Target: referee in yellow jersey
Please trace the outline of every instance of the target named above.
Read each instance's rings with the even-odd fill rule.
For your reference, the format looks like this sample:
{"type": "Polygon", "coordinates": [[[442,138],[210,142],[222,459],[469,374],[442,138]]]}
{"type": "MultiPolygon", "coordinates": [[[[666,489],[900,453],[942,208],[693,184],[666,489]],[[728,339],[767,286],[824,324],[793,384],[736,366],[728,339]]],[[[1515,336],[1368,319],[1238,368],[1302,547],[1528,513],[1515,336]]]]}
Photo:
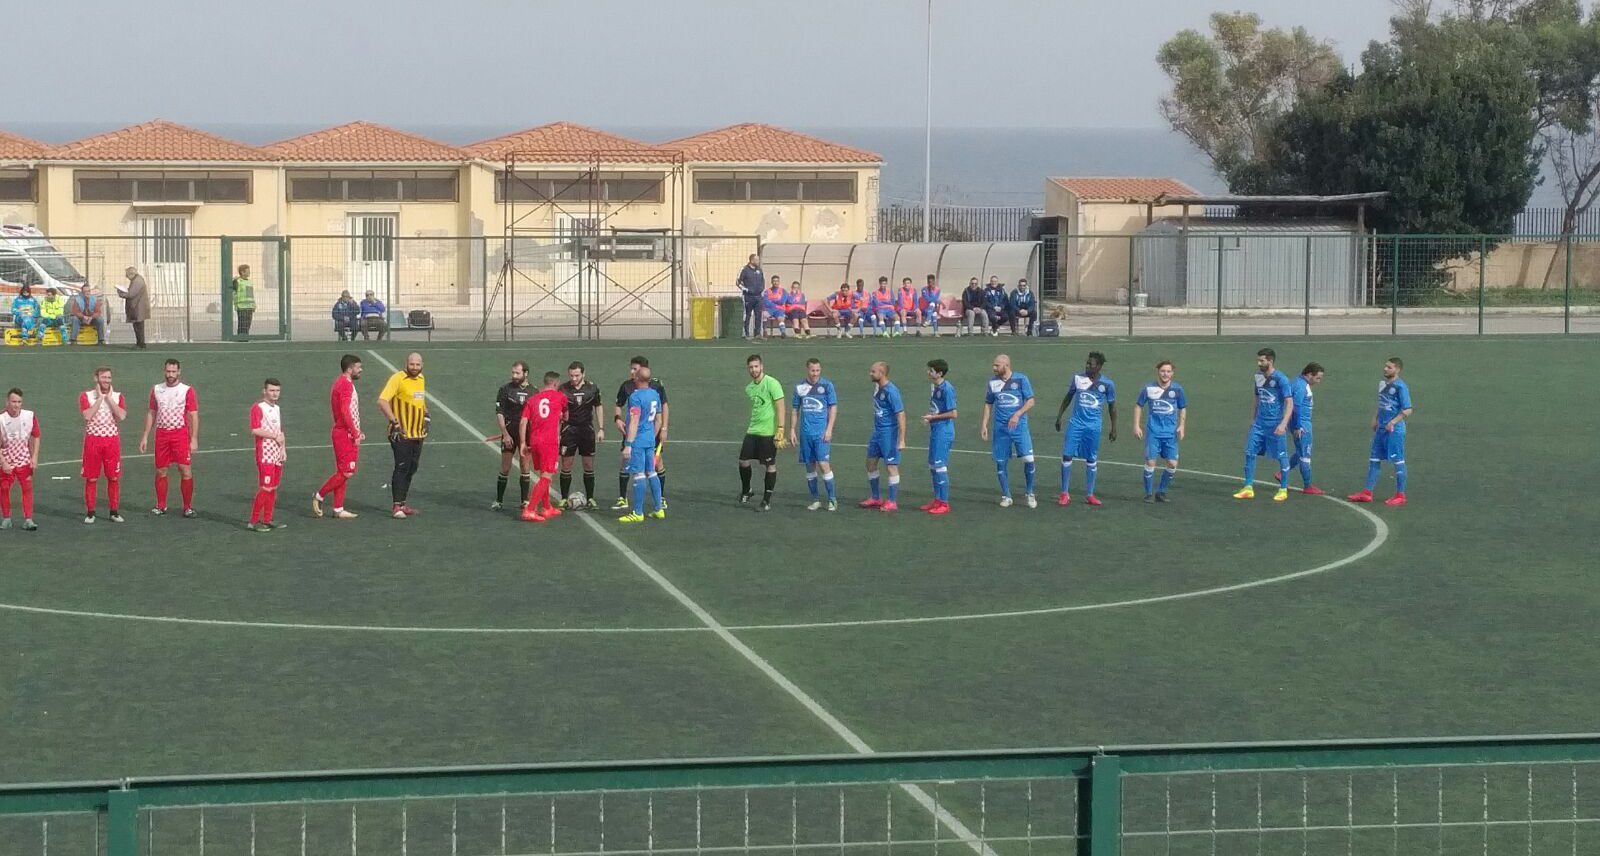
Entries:
{"type": "Polygon", "coordinates": [[[388,421],[390,442],[394,457],[394,469],[390,481],[393,501],[392,516],[397,520],[417,515],[417,510],[406,503],[411,482],[419,467],[423,444],[427,436],[429,420],[425,392],[425,380],[422,373],[423,361],[419,352],[407,355],[404,370],[393,374],[388,380],[378,398],[378,406],[388,421]]]}

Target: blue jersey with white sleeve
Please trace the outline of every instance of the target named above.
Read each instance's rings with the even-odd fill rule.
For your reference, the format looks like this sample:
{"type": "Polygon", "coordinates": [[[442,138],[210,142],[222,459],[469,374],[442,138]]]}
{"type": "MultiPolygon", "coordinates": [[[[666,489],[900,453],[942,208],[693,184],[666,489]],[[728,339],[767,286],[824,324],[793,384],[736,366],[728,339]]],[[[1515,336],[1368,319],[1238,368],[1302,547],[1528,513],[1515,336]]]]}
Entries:
{"type": "MultiPolygon", "coordinates": [[[[1379,431],[1384,430],[1384,424],[1398,417],[1404,411],[1413,407],[1408,385],[1404,380],[1398,377],[1391,381],[1386,379],[1380,382],[1378,392],[1378,407],[1379,431]]],[[[1396,433],[1405,431],[1406,421],[1402,420],[1396,424],[1394,429],[1396,433]]]]}
{"type": "Polygon", "coordinates": [[[1182,386],[1176,382],[1171,382],[1165,389],[1156,381],[1151,381],[1141,389],[1136,403],[1148,411],[1148,434],[1153,437],[1162,438],[1175,438],[1180,410],[1186,409],[1186,398],[1182,386]]]}
{"type": "Polygon", "coordinates": [[[798,415],[799,423],[799,435],[805,437],[821,437],[826,431],[829,415],[829,410],[837,404],[836,391],[833,383],[824,376],[814,384],[807,380],[803,380],[795,385],[791,405],[798,415]]]}
{"type": "Polygon", "coordinates": [[[1294,407],[1291,427],[1295,430],[1311,431],[1314,402],[1314,390],[1303,374],[1295,378],[1291,384],[1291,397],[1294,407]]]}
{"type": "Polygon", "coordinates": [[[1097,434],[1101,431],[1103,410],[1115,401],[1115,386],[1111,380],[1103,376],[1095,378],[1080,373],[1074,374],[1070,382],[1068,396],[1073,402],[1069,425],[1073,428],[1097,434]]]}
{"type": "Polygon", "coordinates": [[[1270,374],[1254,373],[1255,392],[1257,403],[1255,417],[1255,425],[1259,427],[1274,427],[1283,418],[1285,405],[1291,400],[1290,381],[1283,372],[1275,369],[1270,374]]]}
{"type": "MultiPolygon", "coordinates": [[[[955,387],[947,380],[942,380],[938,383],[932,385],[928,413],[936,415],[948,413],[957,410],[957,397],[955,387]]],[[[952,440],[955,432],[954,419],[940,419],[930,422],[930,438],[952,440]]]]}
{"type": "Polygon", "coordinates": [[[899,425],[897,416],[904,411],[903,400],[898,388],[891,382],[876,388],[873,395],[874,403],[874,431],[880,433],[897,432],[899,425]]]}
{"type": "Polygon", "coordinates": [[[632,392],[628,399],[628,408],[629,420],[638,419],[638,428],[632,445],[636,448],[653,449],[656,441],[656,420],[661,408],[661,397],[654,388],[646,387],[632,392]]]}
{"type": "MultiPolygon", "coordinates": [[[[1013,372],[1009,378],[991,377],[984,401],[992,407],[993,427],[998,431],[1007,431],[1009,421],[1034,395],[1030,380],[1024,374],[1013,372]]],[[[1023,413],[1015,430],[1021,434],[1028,431],[1028,416],[1023,413]]]]}

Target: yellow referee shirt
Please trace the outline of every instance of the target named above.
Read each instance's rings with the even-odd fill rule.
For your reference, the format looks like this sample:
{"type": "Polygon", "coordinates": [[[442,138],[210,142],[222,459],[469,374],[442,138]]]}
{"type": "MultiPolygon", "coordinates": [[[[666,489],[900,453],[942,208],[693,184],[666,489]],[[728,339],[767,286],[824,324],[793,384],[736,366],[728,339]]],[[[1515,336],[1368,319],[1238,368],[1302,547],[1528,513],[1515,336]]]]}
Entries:
{"type": "Polygon", "coordinates": [[[420,373],[414,378],[408,377],[404,371],[397,371],[388,380],[379,396],[380,400],[387,401],[399,425],[400,436],[406,439],[424,439],[427,435],[425,389],[425,377],[420,373]]]}

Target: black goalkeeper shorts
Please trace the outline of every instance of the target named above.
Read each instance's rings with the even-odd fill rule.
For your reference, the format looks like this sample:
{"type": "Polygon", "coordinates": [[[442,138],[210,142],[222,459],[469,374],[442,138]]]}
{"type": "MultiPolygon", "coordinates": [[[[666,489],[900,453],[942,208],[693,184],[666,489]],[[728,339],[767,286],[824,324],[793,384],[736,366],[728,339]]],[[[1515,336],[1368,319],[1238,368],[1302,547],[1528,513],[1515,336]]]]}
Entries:
{"type": "Polygon", "coordinates": [[[748,434],[743,437],[739,460],[744,461],[754,460],[768,466],[772,465],[776,458],[776,447],[774,437],[748,434]]]}

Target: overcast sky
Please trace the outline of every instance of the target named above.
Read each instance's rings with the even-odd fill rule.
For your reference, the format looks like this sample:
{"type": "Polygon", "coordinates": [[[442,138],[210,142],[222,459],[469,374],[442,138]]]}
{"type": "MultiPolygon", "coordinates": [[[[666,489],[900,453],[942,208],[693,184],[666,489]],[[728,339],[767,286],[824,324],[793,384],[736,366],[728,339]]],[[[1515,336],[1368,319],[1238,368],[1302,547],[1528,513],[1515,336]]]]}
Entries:
{"type": "MultiPolygon", "coordinates": [[[[332,123],[360,118],[405,126],[510,124],[518,127],[563,119],[605,127],[704,126],[752,120],[802,127],[919,126],[923,123],[925,0],[382,0],[250,0],[54,0],[27,4],[26,24],[7,40],[19,60],[0,123],[81,122],[117,124],[159,117],[195,123],[332,123]]],[[[952,127],[1156,127],[1165,80],[1153,60],[1158,44],[1184,27],[1202,27],[1214,4],[1194,0],[934,0],[934,124],[952,127]]],[[[1221,6],[1259,12],[1269,25],[1301,25],[1336,44],[1349,63],[1386,30],[1391,0],[1309,3],[1302,0],[1239,0],[1221,6]]]]}

